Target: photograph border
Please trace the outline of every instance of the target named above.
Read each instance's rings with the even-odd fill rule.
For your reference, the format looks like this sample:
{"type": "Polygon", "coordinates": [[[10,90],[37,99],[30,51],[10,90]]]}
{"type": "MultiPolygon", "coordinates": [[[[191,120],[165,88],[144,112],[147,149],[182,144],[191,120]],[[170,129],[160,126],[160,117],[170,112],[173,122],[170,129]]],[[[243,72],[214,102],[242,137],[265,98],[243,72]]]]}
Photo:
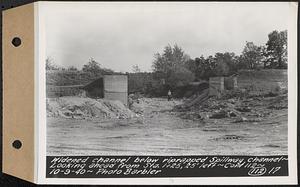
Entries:
{"type": "MultiPolygon", "coordinates": [[[[46,136],[46,109],[45,68],[45,64],[40,62],[44,62],[45,56],[45,42],[47,42],[44,33],[45,23],[43,15],[45,11],[44,9],[47,3],[70,3],[68,2],[34,2],[35,10],[35,31],[36,35],[35,56],[35,108],[37,116],[35,120],[36,138],[36,165],[36,172],[35,174],[37,183],[42,184],[192,184],[208,184],[221,185],[247,184],[251,185],[256,184],[297,184],[297,178],[297,112],[297,63],[289,64],[288,69],[288,126],[288,147],[289,169],[289,177],[211,177],[207,178],[201,177],[197,178],[193,177],[181,178],[176,177],[168,178],[99,178],[95,179],[89,178],[80,179],[76,178],[69,179],[65,178],[46,178],[46,136]]],[[[288,62],[297,62],[297,3],[290,2],[290,15],[288,33],[288,62]]],[[[96,4],[101,2],[92,2],[96,4]]]]}

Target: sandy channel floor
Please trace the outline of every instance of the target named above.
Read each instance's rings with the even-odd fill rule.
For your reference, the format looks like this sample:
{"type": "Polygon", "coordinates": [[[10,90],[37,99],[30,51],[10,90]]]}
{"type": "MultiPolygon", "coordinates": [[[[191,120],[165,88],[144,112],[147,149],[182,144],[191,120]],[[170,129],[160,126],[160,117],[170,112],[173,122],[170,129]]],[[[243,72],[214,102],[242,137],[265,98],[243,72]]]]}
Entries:
{"type": "Polygon", "coordinates": [[[71,119],[47,117],[47,156],[98,155],[159,155],[163,156],[167,155],[171,156],[176,155],[268,155],[287,154],[287,109],[278,110],[274,110],[269,116],[258,122],[248,122],[232,123],[232,119],[228,118],[220,119],[196,120],[183,119],[177,116],[175,112],[170,111],[175,105],[180,103],[180,101],[173,101],[169,102],[165,99],[161,98],[146,99],[143,105],[144,115],[138,118],[126,119],[112,119],[108,120],[90,119],[71,119]]]}

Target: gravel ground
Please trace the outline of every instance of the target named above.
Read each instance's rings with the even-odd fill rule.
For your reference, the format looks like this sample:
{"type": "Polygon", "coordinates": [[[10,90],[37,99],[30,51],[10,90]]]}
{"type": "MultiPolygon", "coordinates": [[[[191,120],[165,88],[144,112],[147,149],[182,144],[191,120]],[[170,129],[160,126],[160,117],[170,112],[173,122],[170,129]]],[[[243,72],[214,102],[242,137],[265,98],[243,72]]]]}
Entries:
{"type": "Polygon", "coordinates": [[[233,123],[233,119],[229,118],[217,119],[195,120],[179,118],[178,113],[171,110],[175,105],[182,103],[179,101],[168,101],[162,98],[143,98],[136,107],[143,112],[140,117],[129,119],[112,119],[108,120],[92,119],[71,119],[47,117],[47,156],[60,155],[163,155],[266,155],[287,154],[287,109],[275,110],[269,110],[272,112],[266,117],[262,117],[260,121],[252,122],[245,122],[233,123]]]}

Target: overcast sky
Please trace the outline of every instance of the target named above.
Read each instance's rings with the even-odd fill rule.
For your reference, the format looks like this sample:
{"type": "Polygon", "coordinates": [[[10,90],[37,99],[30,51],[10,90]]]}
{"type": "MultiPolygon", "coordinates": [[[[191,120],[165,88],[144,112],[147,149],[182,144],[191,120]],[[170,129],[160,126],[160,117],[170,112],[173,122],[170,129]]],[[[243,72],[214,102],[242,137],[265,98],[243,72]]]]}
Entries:
{"type": "Polygon", "coordinates": [[[80,68],[92,57],[104,67],[119,71],[128,72],[132,71],[132,66],[136,64],[144,71],[151,71],[151,67],[154,53],[161,52],[166,45],[178,44],[191,58],[213,55],[217,52],[233,52],[240,55],[246,41],[251,41],[258,45],[266,44],[269,32],[275,30],[284,30],[288,28],[288,3],[221,3],[104,3],[78,2],[76,3],[50,3],[45,6],[43,12],[46,17],[46,55],[51,57],[56,64],[66,67],[73,66],[80,68]]]}

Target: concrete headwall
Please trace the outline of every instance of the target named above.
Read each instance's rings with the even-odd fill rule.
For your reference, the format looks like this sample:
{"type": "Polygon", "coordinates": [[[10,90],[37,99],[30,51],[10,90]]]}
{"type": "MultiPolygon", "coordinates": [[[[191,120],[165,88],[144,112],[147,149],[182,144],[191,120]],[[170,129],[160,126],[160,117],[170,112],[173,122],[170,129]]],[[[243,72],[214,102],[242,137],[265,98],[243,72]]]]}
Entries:
{"type": "Polygon", "coordinates": [[[219,96],[220,94],[224,89],[224,77],[210,77],[209,80],[209,95],[215,95],[219,96]]]}
{"type": "Polygon", "coordinates": [[[232,90],[238,88],[237,79],[237,77],[236,76],[232,76],[230,77],[224,77],[224,88],[227,90],[232,90]]]}
{"type": "Polygon", "coordinates": [[[104,98],[107,99],[114,100],[118,100],[122,102],[126,105],[128,104],[128,79],[127,75],[105,75],[104,78],[104,98]]]}

